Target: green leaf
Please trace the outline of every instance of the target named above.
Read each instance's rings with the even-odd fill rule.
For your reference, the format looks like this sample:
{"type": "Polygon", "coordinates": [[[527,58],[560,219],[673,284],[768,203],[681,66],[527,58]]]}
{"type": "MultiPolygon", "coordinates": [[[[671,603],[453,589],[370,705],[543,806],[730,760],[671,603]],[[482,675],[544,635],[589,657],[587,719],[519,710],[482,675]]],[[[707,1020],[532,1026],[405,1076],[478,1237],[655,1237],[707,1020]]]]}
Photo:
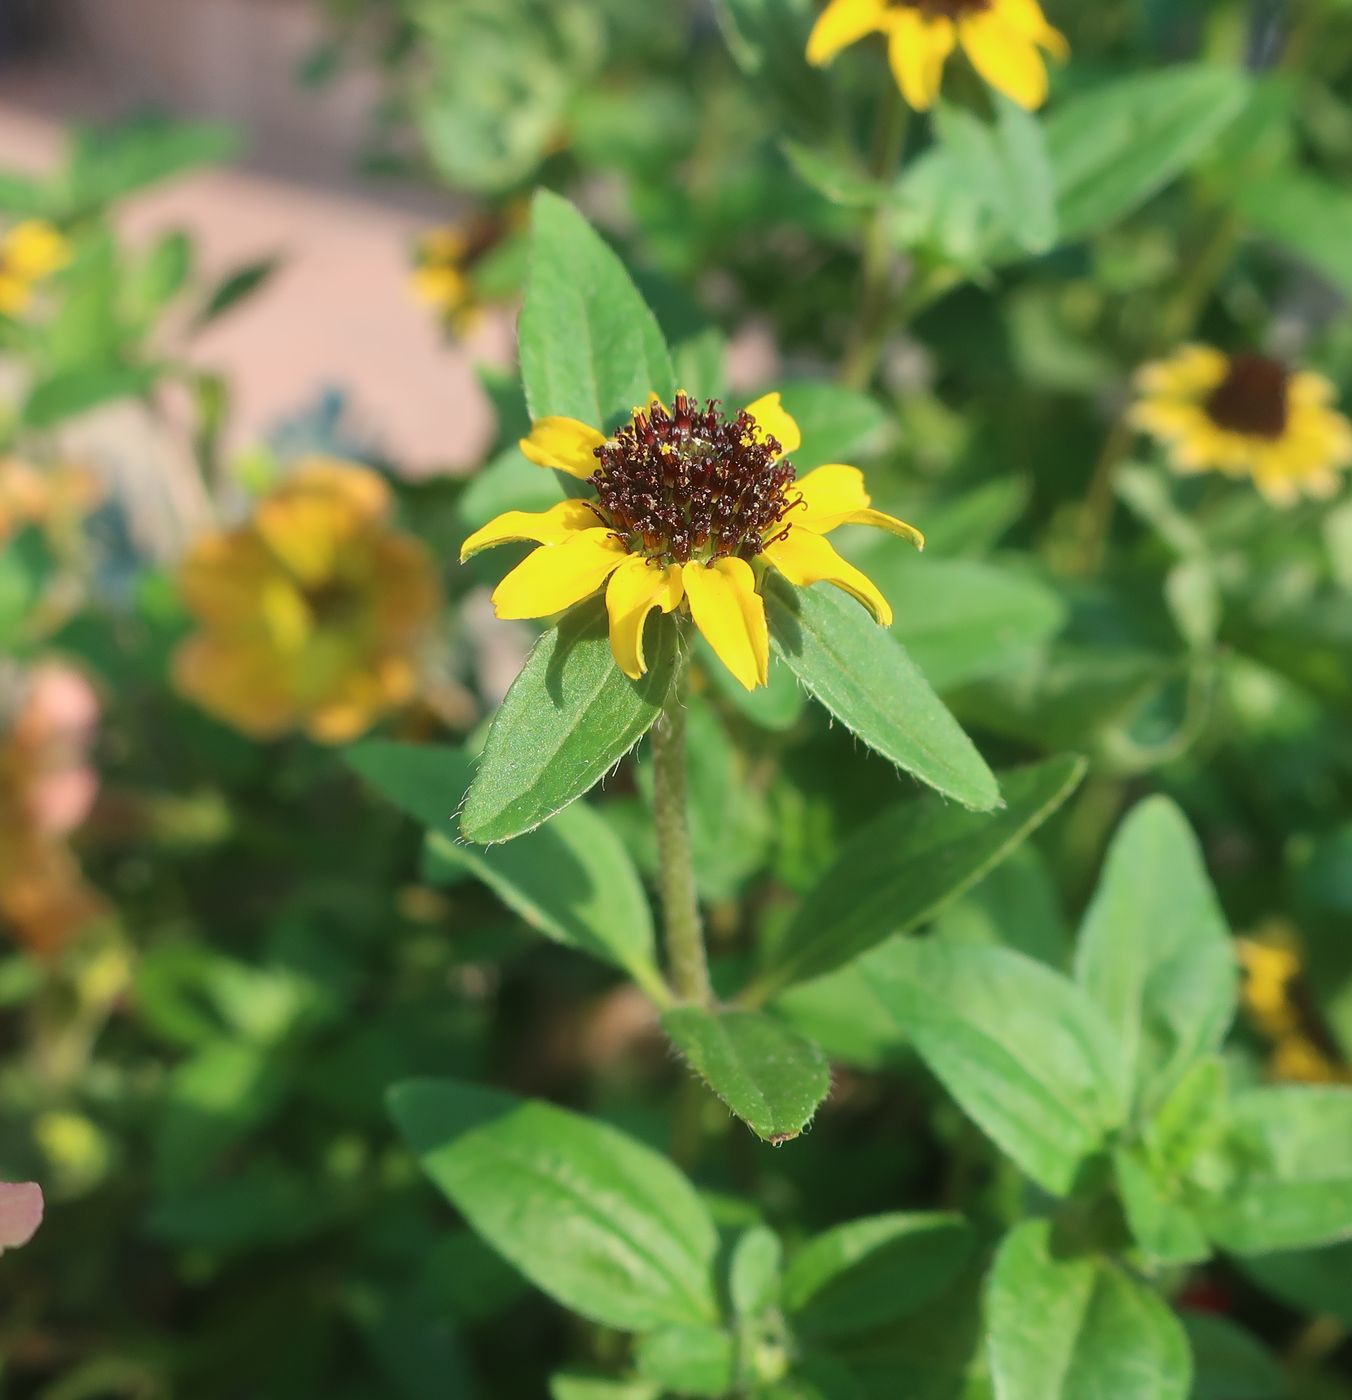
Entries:
{"type": "Polygon", "coordinates": [[[798,1137],[830,1090],[830,1070],[821,1049],[767,1014],[730,1008],[709,1009],[684,1005],[663,1013],[662,1025],[678,1050],[716,1095],[763,1139],[776,1144],[798,1137]]]}
{"type": "Polygon", "coordinates": [[[996,1400],[1086,1400],[1090,1396],[1114,1400],[1187,1400],[1191,1382],[1191,1358],[1187,1338],[1177,1318],[1158,1296],[1102,1258],[1065,1256],[1058,1250],[1049,1221],[1032,1219],[1010,1232],[999,1249],[989,1282],[986,1305],[990,1365],[996,1400]]]}
{"type": "Polygon", "coordinates": [[[1160,796],[1139,804],[1119,829],[1079,936],[1075,977],[1118,1032],[1141,1114],[1148,1117],[1188,1069],[1222,1043],[1236,1010],[1238,975],[1230,933],[1208,877],[1200,847],[1185,817],[1169,799],[1160,796]]]}
{"type": "Polygon", "coordinates": [[[1281,1367],[1265,1346],[1234,1322],[1218,1314],[1187,1311],[1180,1316],[1193,1352],[1195,1378],[1190,1400],[1281,1400],[1289,1394],[1286,1378],[1281,1367]]]}
{"type": "Polygon", "coordinates": [[[755,1226],[743,1233],[734,1249],[729,1269],[729,1295],[735,1315],[744,1319],[755,1318],[778,1304],[782,1279],[783,1246],[778,1236],[766,1226],[755,1226]]]}
{"type": "Polygon", "coordinates": [[[614,1129],[553,1106],[451,1081],[419,1080],[397,1085],[389,1095],[392,1116],[427,1174],[485,1240],[536,1285],[566,1307],[599,1324],[625,1331],[645,1331],[673,1324],[703,1326],[718,1320],[713,1264],[719,1243],[711,1217],[689,1182],[662,1157],[614,1129]]]}
{"type": "Polygon", "coordinates": [[[918,926],[979,881],[1061,806],[1082,780],[1086,765],[1076,756],[1063,756],[1001,775],[1006,807],[991,815],[963,811],[932,795],[917,798],[883,812],[851,837],[774,946],[771,963],[758,988],[759,996],[772,996],[792,984],[820,976],[846,964],[890,936],[918,926]]]}
{"type": "Polygon", "coordinates": [[[1325,274],[1347,295],[1352,296],[1352,194],[1345,187],[1308,172],[1287,168],[1241,182],[1235,192],[1239,208],[1253,228],[1271,238],[1325,274]]]}
{"type": "Polygon", "coordinates": [[[856,163],[846,163],[836,154],[817,150],[799,141],[787,139],[781,143],[784,153],[795,173],[805,184],[833,203],[852,208],[870,208],[884,201],[889,195],[888,187],[870,176],[856,163]]]}
{"type": "Polygon", "coordinates": [[[737,1349],[735,1339],[724,1330],[707,1326],[676,1326],[653,1332],[638,1341],[635,1356],[636,1368],[642,1378],[658,1383],[671,1395],[694,1397],[723,1396],[731,1391],[737,1379],[737,1349]]]}
{"type": "Polygon", "coordinates": [[[442,745],[418,745],[371,739],[356,743],[343,750],[343,759],[350,768],[402,811],[433,831],[449,832],[456,812],[473,772],[473,759],[464,749],[442,745]]]}
{"type": "Polygon", "coordinates": [[[1162,71],[1135,74],[1097,87],[1057,106],[1044,124],[1048,151],[1056,183],[1056,200],[1062,241],[1075,241],[1117,222],[1151,198],[1202,157],[1243,109],[1251,89],[1244,75],[1236,69],[1179,64],[1162,71]]]}
{"type": "Polygon", "coordinates": [[[833,715],[870,747],[923,782],[972,809],[989,812],[1000,804],[1000,793],[994,777],[974,746],[913,664],[900,643],[879,628],[857,603],[824,584],[797,590],[777,575],[767,575],[764,591],[774,645],[803,684],[833,715]]]}
{"type": "Polygon", "coordinates": [[[138,396],[148,389],[154,378],[154,370],[145,367],[116,365],[77,368],[59,372],[36,383],[30,391],[22,409],[22,420],[25,426],[34,429],[45,429],[114,400],[138,396]]]}
{"type": "Polygon", "coordinates": [[[901,550],[873,548],[858,562],[893,603],[897,612],[892,631],[931,684],[941,693],[1003,673],[1061,630],[1067,618],[1067,606],[1053,590],[1027,574],[996,564],[973,560],[919,557],[901,550]]]}
{"type": "Polygon", "coordinates": [[[959,1215],[940,1213],[896,1213],[854,1220],[815,1237],[793,1257],[784,1280],[784,1305],[799,1336],[832,1336],[867,1330],[917,1310],[947,1289],[959,1276],[972,1255],[975,1241],[971,1229],[959,1215]]]}
{"type": "Polygon", "coordinates": [[[345,761],[402,809],[432,828],[424,856],[424,877],[433,884],[464,871],[486,884],[512,911],[545,936],[624,969],[660,1004],[669,997],[655,962],[655,939],[650,907],[634,865],[608,824],[586,805],[571,806],[547,826],[510,844],[483,849],[456,844],[448,830],[473,768],[469,755],[458,749],[367,740],[345,750],[345,761]]]}
{"type": "Polygon", "coordinates": [[[89,214],[127,195],[200,166],[220,163],[233,157],[239,151],[239,136],[233,128],[224,125],[170,121],[150,116],[115,127],[82,130],[75,135],[69,179],[72,212],[89,214]]]}
{"type": "Polygon", "coordinates": [[[647,639],[649,671],[639,682],[630,681],[616,666],[610,648],[604,602],[594,600],[579,606],[540,639],[500,707],[488,735],[478,771],[462,808],[461,829],[469,840],[482,843],[504,841],[533,829],[586,792],[623,758],[657,719],[673,680],[678,641],[671,619],[659,618],[649,628],[647,639]]]}
{"type": "Polygon", "coordinates": [[[595,1377],[570,1372],[556,1374],[550,1381],[550,1400],[660,1400],[661,1386],[655,1383],[641,1380],[623,1380],[595,1377]]]}
{"type": "Polygon", "coordinates": [[[543,190],[534,197],[528,281],[519,327],[521,370],[532,419],[562,414],[598,428],[611,427],[656,392],[669,402],[675,386],[671,359],[657,322],[616,255],[569,202],[543,190]]]}
{"type": "Polygon", "coordinates": [[[1041,964],[1006,949],[943,944],[933,940],[899,939],[869,965],[873,992],[955,1100],[1025,1173],[1050,1193],[1069,1194],[1086,1160],[1103,1149],[1108,1134],[1125,1121],[1128,1086],[1119,1047],[1112,1029],[1078,986],[1041,964]]]}
{"type": "Polygon", "coordinates": [[[194,329],[200,330],[215,322],[260,290],[281,266],[281,259],[276,256],[260,259],[233,270],[222,279],[208,295],[194,323],[194,329]]]}
{"type": "Polygon", "coordinates": [[[1305,1250],[1279,1252],[1237,1260],[1242,1272],[1267,1293],[1286,1302],[1298,1311],[1330,1314],[1348,1327],[1352,1327],[1352,1291],[1347,1286],[1352,1274],[1352,1240],[1330,1246],[1305,1250]]]}
{"type": "Polygon", "coordinates": [[[1212,1254],[1207,1238],[1188,1207],[1156,1179],[1150,1164],[1139,1150],[1123,1148],[1113,1154],[1114,1171],[1119,1193],[1133,1237],[1146,1255],[1157,1264],[1188,1264],[1204,1261],[1212,1254]]]}
{"type": "Polygon", "coordinates": [[[1205,1191],[1197,1213],[1210,1237],[1222,1248],[1244,1255],[1299,1249],[1352,1238],[1352,1087],[1285,1085],[1253,1089],[1233,1099],[1225,1139],[1217,1152],[1200,1160],[1193,1176],[1205,1191]]]}

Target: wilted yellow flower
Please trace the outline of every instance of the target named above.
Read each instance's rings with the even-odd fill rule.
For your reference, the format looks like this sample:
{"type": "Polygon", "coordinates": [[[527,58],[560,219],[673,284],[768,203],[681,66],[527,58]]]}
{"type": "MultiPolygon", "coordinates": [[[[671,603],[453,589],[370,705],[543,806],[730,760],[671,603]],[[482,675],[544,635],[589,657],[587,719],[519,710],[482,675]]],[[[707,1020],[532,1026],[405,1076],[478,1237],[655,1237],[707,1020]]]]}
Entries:
{"type": "Polygon", "coordinates": [[[759,581],[769,566],[799,587],[826,580],[857,597],[883,626],[891,625],[892,610],[873,582],[839,555],[823,536],[840,525],[856,523],[882,527],[923,547],[923,537],[914,527],[873,509],[860,472],[850,465],[821,466],[799,481],[786,455],[801,445],[801,432],[774,392],[735,416],[725,416],[713,400],[702,406],[681,391],[670,412],[656,397],[611,437],[571,418],[541,418],[520,447],[532,462],[590,482],[596,498],[569,499],[542,513],[506,512],[472,535],[463,546],[461,559],[507,541],[530,541],[540,545],[497,586],[493,599],[499,618],[516,619],[551,617],[605,588],[612,650],[620,670],[633,679],[645,673],[643,631],[650,612],[686,609],[721,660],[747,690],[767,682],[770,643],[759,581]]]}
{"type": "Polygon", "coordinates": [[[199,538],[182,567],[182,596],[201,629],[180,647],[173,665],[177,687],[209,711],[253,737],[270,738],[300,726],[320,742],[343,743],[363,733],[382,712],[410,698],[415,686],[413,655],[417,640],[437,608],[438,594],[431,562],[419,541],[390,527],[391,495],[384,481],[366,467],[314,458],[259,503],[247,524],[199,538]]]}
{"type": "Polygon", "coordinates": [[[1173,468],[1183,473],[1218,471],[1234,477],[1249,476],[1269,501],[1282,506],[1294,504],[1302,494],[1326,499],[1339,489],[1338,471],[1352,464],[1352,424],[1332,406],[1336,392],[1330,382],[1318,373],[1293,370],[1276,359],[1252,353],[1229,355],[1206,345],[1190,345],[1161,361],[1144,366],[1137,374],[1138,399],[1130,411],[1131,423],[1166,445],[1173,468]]]}
{"type": "Polygon", "coordinates": [[[47,957],[58,952],[103,910],[102,902],[85,881],[65,838],[86,819],[97,795],[97,775],[85,759],[98,717],[98,701],[87,680],[67,665],[46,661],[26,671],[5,673],[0,718],[0,926],[28,950],[47,957]]]}
{"type": "Polygon", "coordinates": [[[476,289],[473,276],[476,266],[503,241],[519,218],[509,212],[506,216],[485,215],[475,219],[430,230],[420,238],[416,252],[417,265],[411,279],[412,292],[422,302],[436,311],[451,330],[460,335],[468,334],[482,318],[485,306],[476,289]]]}
{"type": "Polygon", "coordinates": [[[945,62],[959,44],[984,80],[1026,109],[1037,109],[1047,98],[1048,76],[1042,50],[1062,59],[1069,51],[1063,35],[1049,25],[1037,0],[830,0],[810,34],[806,57],[815,65],[827,64],[842,49],[877,31],[887,36],[890,65],[906,102],[920,111],[931,107],[939,95],[945,62]]]}
{"type": "Polygon", "coordinates": [[[12,227],[0,240],[0,314],[13,317],[22,314],[30,303],[34,287],[66,265],[70,257],[69,243],[52,224],[42,220],[29,220],[12,227]]]}

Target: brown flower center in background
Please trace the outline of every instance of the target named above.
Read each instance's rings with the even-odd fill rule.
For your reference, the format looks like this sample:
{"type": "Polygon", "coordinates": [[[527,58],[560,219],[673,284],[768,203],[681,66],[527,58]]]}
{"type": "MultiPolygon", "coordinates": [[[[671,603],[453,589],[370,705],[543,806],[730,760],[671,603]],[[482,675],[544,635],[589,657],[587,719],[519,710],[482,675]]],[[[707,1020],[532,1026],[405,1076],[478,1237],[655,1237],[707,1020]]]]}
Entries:
{"type": "Polygon", "coordinates": [[[792,464],[777,457],[781,445],[768,436],[758,438],[754,420],[745,410],[729,419],[714,399],[703,405],[679,392],[670,412],[658,403],[639,413],[607,443],[595,451],[601,467],[588,479],[598,492],[599,503],[616,532],[624,536],[630,549],[667,564],[734,556],[751,559],[763,549],[766,534],[787,512],[785,489],[796,477],[792,464]]]}
{"type": "Polygon", "coordinates": [[[1285,365],[1274,359],[1255,354],[1243,354],[1231,357],[1227,376],[1206,401],[1207,413],[1216,425],[1231,432],[1275,440],[1284,434],[1288,420],[1288,394],[1290,375],[1285,365]]]}

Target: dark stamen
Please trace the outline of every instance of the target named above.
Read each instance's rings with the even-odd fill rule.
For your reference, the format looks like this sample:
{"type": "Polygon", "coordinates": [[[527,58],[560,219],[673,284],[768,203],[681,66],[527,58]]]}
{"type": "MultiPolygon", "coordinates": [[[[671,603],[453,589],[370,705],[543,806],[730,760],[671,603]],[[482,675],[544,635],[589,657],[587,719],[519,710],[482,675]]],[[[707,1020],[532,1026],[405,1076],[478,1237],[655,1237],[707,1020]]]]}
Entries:
{"type": "Polygon", "coordinates": [[[1206,401],[1206,409],[1214,424],[1228,431],[1273,440],[1279,439],[1286,430],[1288,419],[1288,393],[1290,376],[1286,366],[1276,360],[1256,354],[1241,354],[1231,358],[1227,376],[1206,401]]]}
{"type": "Polygon", "coordinates": [[[732,419],[724,416],[716,400],[701,404],[679,392],[670,411],[659,404],[635,413],[633,420],[595,453],[601,466],[589,479],[612,526],[627,539],[630,549],[667,564],[730,557],[752,558],[762,550],[766,534],[789,509],[785,488],[796,478],[792,464],[776,456],[781,446],[768,436],[758,441],[755,422],[744,410],[732,419]]]}

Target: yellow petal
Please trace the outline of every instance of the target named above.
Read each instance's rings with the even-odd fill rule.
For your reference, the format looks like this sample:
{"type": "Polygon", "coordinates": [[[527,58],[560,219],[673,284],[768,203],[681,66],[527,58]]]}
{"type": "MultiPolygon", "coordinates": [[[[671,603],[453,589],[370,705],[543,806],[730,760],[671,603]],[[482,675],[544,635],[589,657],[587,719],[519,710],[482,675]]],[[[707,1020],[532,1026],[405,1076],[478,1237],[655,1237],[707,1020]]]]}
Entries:
{"type": "Polygon", "coordinates": [[[607,441],[602,433],[574,419],[565,417],[545,417],[536,422],[529,437],[521,440],[520,447],[527,459],[538,466],[560,470],[580,479],[588,478],[599,467],[594,451],[607,441]]]}
{"type": "Polygon", "coordinates": [[[6,235],[0,248],[0,258],[9,274],[24,281],[38,281],[61,269],[70,261],[70,250],[68,241],[53,225],[43,220],[30,220],[17,225],[6,235]]]}
{"type": "Polygon", "coordinates": [[[541,545],[501,581],[493,595],[497,615],[504,619],[526,619],[547,617],[560,612],[596,592],[627,555],[626,547],[606,528],[577,532],[557,545],[541,545]]]}
{"type": "Polygon", "coordinates": [[[974,67],[989,84],[1028,110],[1034,110],[1045,102],[1048,90],[1048,78],[1046,64],[1034,41],[1003,21],[994,12],[987,12],[962,21],[960,28],[961,42],[974,67]]]}
{"type": "Polygon", "coordinates": [[[568,499],[543,512],[510,511],[498,516],[466,539],[459,554],[462,563],[475,554],[506,542],[527,541],[551,545],[561,543],[570,536],[584,530],[595,529],[604,523],[589,503],[582,500],[568,499]]]}
{"type": "Polygon", "coordinates": [[[441,266],[425,266],[415,270],[410,277],[410,287],[416,300],[437,310],[452,311],[466,304],[470,300],[471,288],[467,279],[456,268],[441,266]]]}
{"type": "Polygon", "coordinates": [[[1069,57],[1069,46],[1064,36],[1049,24],[1037,0],[996,0],[995,14],[1048,51],[1060,61],[1069,57]]]}
{"type": "Polygon", "coordinates": [[[768,546],[764,554],[788,581],[798,586],[808,586],[820,581],[829,582],[849,593],[867,607],[880,624],[890,627],[893,615],[887,600],[869,578],[840,556],[830,543],[819,535],[795,526],[786,537],[768,546]]]}
{"type": "Polygon", "coordinates": [[[641,557],[631,556],[622,562],[611,576],[607,589],[606,600],[610,623],[609,633],[613,655],[622,672],[631,679],[638,679],[647,671],[644,653],[644,628],[649,614],[657,607],[667,614],[679,606],[684,595],[680,568],[674,565],[666,567],[654,566],[641,557]]]}
{"type": "Polygon", "coordinates": [[[863,475],[857,468],[840,464],[830,464],[816,469],[786,489],[789,500],[801,495],[801,504],[792,507],[786,519],[791,526],[818,534],[826,534],[842,525],[858,524],[876,527],[910,540],[920,549],[924,549],[924,536],[919,530],[903,521],[871,508],[871,500],[865,487],[863,475]]]}
{"type": "Polygon", "coordinates": [[[951,21],[944,18],[929,20],[916,10],[903,10],[892,19],[889,40],[889,61],[898,84],[907,103],[918,111],[928,110],[939,96],[944,65],[955,45],[955,32],[951,21]]]}
{"type": "Polygon", "coordinates": [[[841,464],[828,464],[815,469],[786,488],[786,494],[791,501],[795,496],[801,497],[801,504],[794,507],[789,518],[791,522],[821,533],[823,528],[816,522],[870,507],[871,499],[866,489],[863,474],[858,468],[841,464]]]}
{"type": "Polygon", "coordinates": [[[882,27],[886,16],[886,5],[880,0],[832,0],[817,20],[809,37],[806,54],[809,62],[818,66],[826,64],[842,50],[882,27]]]}
{"type": "Polygon", "coordinates": [[[768,680],[769,641],[763,601],[755,590],[755,578],[749,563],[740,559],[720,559],[709,565],[693,562],[683,565],[682,580],[694,621],[715,652],[735,678],[749,691],[768,680]]]}
{"type": "Polygon", "coordinates": [[[783,407],[781,393],[775,392],[766,395],[747,406],[746,412],[755,420],[757,431],[757,441],[762,441],[767,437],[772,437],[779,443],[780,455],[788,455],[798,450],[802,443],[802,434],[796,422],[783,407]]]}
{"type": "Polygon", "coordinates": [[[1137,388],[1145,394],[1162,394],[1191,397],[1207,394],[1220,385],[1226,377],[1229,367],[1228,357],[1218,350],[1204,345],[1188,345],[1166,359],[1146,364],[1138,370],[1135,377],[1137,388]]]}

